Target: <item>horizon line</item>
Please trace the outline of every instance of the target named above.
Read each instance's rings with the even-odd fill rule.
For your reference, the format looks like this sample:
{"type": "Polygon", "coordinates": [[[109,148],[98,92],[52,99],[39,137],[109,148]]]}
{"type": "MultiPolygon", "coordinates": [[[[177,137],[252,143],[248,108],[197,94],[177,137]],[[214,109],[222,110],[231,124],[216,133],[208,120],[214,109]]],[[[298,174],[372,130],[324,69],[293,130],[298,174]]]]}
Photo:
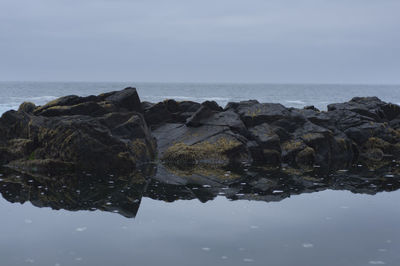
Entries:
{"type": "Polygon", "coordinates": [[[372,86],[376,85],[385,86],[400,86],[400,83],[373,83],[351,82],[346,83],[342,82],[261,82],[245,81],[241,82],[225,81],[101,81],[79,80],[70,81],[62,80],[43,80],[45,81],[37,80],[0,80],[0,82],[9,83],[136,83],[161,84],[165,83],[176,84],[221,84],[232,85],[236,84],[253,85],[260,85],[264,84],[273,85],[349,85],[372,86]]]}

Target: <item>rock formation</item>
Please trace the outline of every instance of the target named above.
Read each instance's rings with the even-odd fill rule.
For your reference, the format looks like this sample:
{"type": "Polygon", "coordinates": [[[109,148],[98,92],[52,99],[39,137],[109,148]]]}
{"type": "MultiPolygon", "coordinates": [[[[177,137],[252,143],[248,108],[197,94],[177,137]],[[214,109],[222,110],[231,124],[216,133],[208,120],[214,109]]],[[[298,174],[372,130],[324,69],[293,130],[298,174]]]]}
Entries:
{"type": "Polygon", "coordinates": [[[135,88],[126,88],[125,90],[87,97],[69,96],[62,97],[39,107],[31,103],[22,103],[18,111],[9,111],[3,114],[0,120],[0,163],[17,169],[39,171],[39,172],[48,171],[53,172],[83,170],[93,171],[130,172],[136,169],[140,165],[154,160],[156,153],[156,143],[143,117],[141,104],[135,88]]]}
{"type": "Polygon", "coordinates": [[[97,96],[65,96],[41,106],[36,106],[31,103],[22,103],[18,111],[7,111],[0,119],[0,163],[9,167],[26,171],[41,172],[79,171],[118,172],[128,173],[147,163],[159,161],[172,170],[201,166],[210,169],[248,165],[275,167],[287,166],[307,170],[317,167],[328,169],[347,168],[356,163],[367,165],[372,168],[378,168],[400,157],[400,106],[384,102],[375,97],[354,98],[348,102],[328,105],[328,111],[320,111],[311,105],[303,109],[287,108],[280,104],[272,103],[260,103],[255,100],[232,103],[223,108],[214,102],[207,101],[200,104],[196,102],[168,100],[158,103],[141,102],[135,88],[127,88],[121,91],[105,93],[97,96]]]}

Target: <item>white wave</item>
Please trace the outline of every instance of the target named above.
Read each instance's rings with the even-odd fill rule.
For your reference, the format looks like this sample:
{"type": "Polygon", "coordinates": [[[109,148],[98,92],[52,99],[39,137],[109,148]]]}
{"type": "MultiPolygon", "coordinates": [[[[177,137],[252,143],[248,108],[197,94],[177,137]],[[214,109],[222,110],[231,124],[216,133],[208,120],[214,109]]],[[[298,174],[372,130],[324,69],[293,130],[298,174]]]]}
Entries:
{"type": "Polygon", "coordinates": [[[59,97],[54,96],[46,95],[45,96],[27,97],[15,97],[13,96],[8,98],[21,102],[24,101],[33,101],[31,102],[40,101],[50,101],[55,99],[59,97]]]}
{"type": "Polygon", "coordinates": [[[305,104],[305,102],[300,100],[286,100],[284,101],[288,103],[299,104],[305,104]]]}

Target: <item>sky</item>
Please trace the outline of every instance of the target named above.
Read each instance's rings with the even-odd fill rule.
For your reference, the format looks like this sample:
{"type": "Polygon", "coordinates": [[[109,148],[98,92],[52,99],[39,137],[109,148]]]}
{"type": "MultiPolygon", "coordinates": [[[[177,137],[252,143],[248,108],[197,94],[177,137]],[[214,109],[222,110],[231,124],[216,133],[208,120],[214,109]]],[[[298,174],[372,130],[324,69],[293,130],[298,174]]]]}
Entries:
{"type": "Polygon", "coordinates": [[[7,81],[138,81],[161,82],[223,82],[270,83],[350,83],[373,84],[400,84],[400,0],[394,0],[164,0],[0,0],[0,80],[7,81]]]}

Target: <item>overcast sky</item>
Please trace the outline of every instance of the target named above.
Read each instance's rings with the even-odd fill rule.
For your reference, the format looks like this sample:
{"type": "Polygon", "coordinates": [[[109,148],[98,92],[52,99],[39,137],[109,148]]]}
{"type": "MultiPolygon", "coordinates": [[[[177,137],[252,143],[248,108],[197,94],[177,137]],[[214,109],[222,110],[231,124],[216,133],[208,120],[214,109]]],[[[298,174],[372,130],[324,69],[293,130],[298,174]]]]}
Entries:
{"type": "Polygon", "coordinates": [[[400,84],[400,0],[189,0],[0,0],[0,80],[29,81],[153,81],[224,82],[314,83],[385,83],[400,84]]]}

